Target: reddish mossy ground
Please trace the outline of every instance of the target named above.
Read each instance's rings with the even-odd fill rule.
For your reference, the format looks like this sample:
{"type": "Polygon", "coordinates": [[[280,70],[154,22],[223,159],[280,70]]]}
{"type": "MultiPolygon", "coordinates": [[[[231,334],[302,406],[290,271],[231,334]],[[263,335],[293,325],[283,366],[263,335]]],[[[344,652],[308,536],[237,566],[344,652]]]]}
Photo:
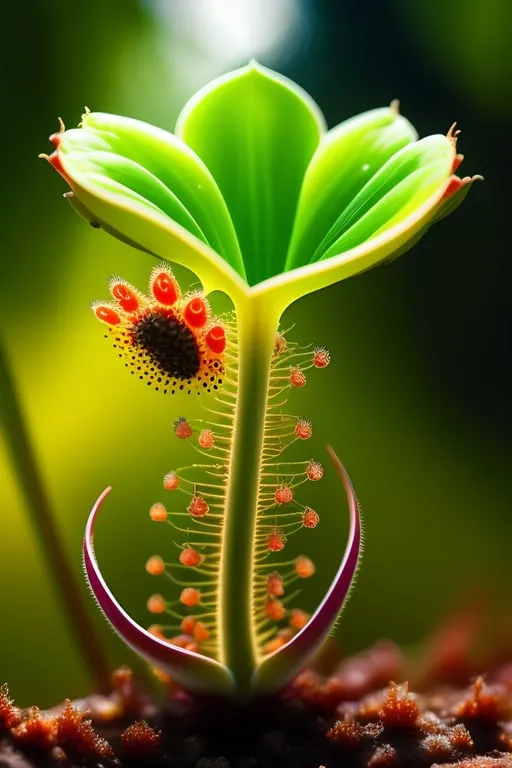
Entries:
{"type": "Polygon", "coordinates": [[[430,642],[421,666],[408,667],[400,651],[391,643],[380,643],[367,652],[334,664],[324,657],[324,673],[306,669],[282,695],[245,705],[216,700],[192,698],[174,687],[163,704],[157,703],[138,689],[128,669],[118,670],[112,677],[112,693],[107,696],[96,695],[43,712],[35,708],[19,710],[10,699],[6,685],[0,689],[0,768],[99,766],[169,766],[173,768],[393,768],[425,768],[444,764],[461,768],[512,768],[512,664],[502,656],[488,664],[485,682],[468,661],[461,663],[464,632],[460,631],[457,657],[448,657],[456,644],[456,621],[449,630],[450,644],[441,641],[441,632],[430,642]],[[412,686],[405,683],[406,671],[412,686]]]}

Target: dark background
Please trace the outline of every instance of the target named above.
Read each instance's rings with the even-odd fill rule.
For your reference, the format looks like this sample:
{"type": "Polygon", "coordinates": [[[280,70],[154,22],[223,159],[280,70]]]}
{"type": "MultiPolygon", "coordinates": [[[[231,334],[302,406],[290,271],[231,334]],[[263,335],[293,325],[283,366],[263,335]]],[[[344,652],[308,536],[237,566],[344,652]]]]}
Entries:
{"type": "MultiPolygon", "coordinates": [[[[170,424],[184,404],[152,397],[125,378],[88,311],[88,300],[106,296],[106,277],[118,273],[144,287],[152,260],[86,227],[61,199],[65,185],[36,155],[50,149],[46,136],[57,128],[58,114],[72,127],[85,107],[130,115],[171,129],[185,100],[206,81],[255,57],[299,82],[316,99],[331,126],[350,115],[400,99],[402,110],[422,135],[446,131],[454,119],[462,129],[459,148],[466,156],[462,171],[486,176],[455,214],[432,229],[414,250],[393,265],[364,274],[302,301],[290,309],[284,325],[296,322],[295,339],[329,345],[335,362],[302,397],[300,408],[314,418],[320,446],[331,441],[349,468],[366,512],[367,548],[358,586],[337,632],[344,649],[354,651],[384,636],[414,646],[460,601],[480,590],[498,605],[502,618],[512,618],[511,519],[511,376],[509,339],[512,319],[508,233],[511,197],[506,171],[512,116],[511,5],[505,0],[431,0],[427,2],[270,1],[93,0],[83,3],[4,3],[0,14],[3,137],[0,290],[0,338],[29,427],[30,439],[76,579],[80,583],[80,542],[88,508],[105,485],[114,484],[109,518],[98,532],[98,554],[117,595],[142,623],[149,623],[143,604],[154,586],[141,567],[148,555],[161,546],[147,522],[147,506],[155,500],[162,473],[174,463],[170,424]]],[[[8,440],[0,440],[0,674],[21,704],[78,695],[88,690],[89,676],[53,580],[23,494],[26,480],[13,464],[8,440]]],[[[326,483],[317,500],[324,514],[310,553],[336,565],[333,537],[346,535],[326,483]]],[[[112,664],[132,660],[98,615],[84,588],[83,593],[112,664]]],[[[325,586],[320,572],[316,590],[304,598],[312,604],[325,586]]]]}

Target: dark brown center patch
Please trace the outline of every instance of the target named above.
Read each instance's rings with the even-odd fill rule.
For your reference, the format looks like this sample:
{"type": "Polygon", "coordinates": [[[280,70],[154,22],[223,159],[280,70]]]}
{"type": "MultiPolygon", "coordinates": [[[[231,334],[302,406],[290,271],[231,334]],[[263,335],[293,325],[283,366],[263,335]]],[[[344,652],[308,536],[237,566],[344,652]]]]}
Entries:
{"type": "Polygon", "coordinates": [[[171,377],[182,380],[189,379],[197,375],[200,367],[200,355],[194,335],[188,327],[180,323],[174,316],[165,316],[156,312],[152,312],[139,320],[133,330],[133,336],[135,344],[144,349],[164,373],[171,377]]]}

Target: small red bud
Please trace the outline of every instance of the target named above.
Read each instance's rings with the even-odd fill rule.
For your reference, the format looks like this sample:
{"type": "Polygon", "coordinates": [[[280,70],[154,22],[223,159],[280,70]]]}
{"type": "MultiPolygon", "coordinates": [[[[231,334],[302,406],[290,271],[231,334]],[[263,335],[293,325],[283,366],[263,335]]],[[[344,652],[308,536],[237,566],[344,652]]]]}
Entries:
{"type": "Polygon", "coordinates": [[[310,508],[306,507],[303,517],[303,525],[308,528],[314,528],[319,524],[320,518],[317,512],[310,508]]]}
{"type": "Polygon", "coordinates": [[[293,367],[290,371],[290,383],[293,387],[300,388],[305,386],[306,382],[306,377],[302,370],[298,367],[293,367]]]}
{"type": "Polygon", "coordinates": [[[317,347],[314,351],[313,363],[314,367],[319,368],[324,368],[328,366],[330,362],[330,354],[328,350],[324,347],[317,347]]]}
{"type": "Polygon", "coordinates": [[[306,471],[307,478],[312,481],[318,481],[322,478],[324,474],[324,470],[321,464],[314,460],[310,460],[307,466],[306,471]]]}
{"type": "Polygon", "coordinates": [[[290,503],[293,499],[293,491],[289,486],[285,485],[281,485],[276,489],[275,494],[275,500],[277,504],[286,504],[290,503]]]}
{"type": "Polygon", "coordinates": [[[176,436],[181,439],[186,439],[191,437],[192,433],[192,429],[190,425],[185,417],[179,417],[174,423],[174,428],[176,436]]]}
{"type": "Polygon", "coordinates": [[[205,500],[201,497],[197,495],[194,495],[187,509],[190,515],[194,517],[201,517],[206,515],[209,511],[209,506],[205,500]]]}

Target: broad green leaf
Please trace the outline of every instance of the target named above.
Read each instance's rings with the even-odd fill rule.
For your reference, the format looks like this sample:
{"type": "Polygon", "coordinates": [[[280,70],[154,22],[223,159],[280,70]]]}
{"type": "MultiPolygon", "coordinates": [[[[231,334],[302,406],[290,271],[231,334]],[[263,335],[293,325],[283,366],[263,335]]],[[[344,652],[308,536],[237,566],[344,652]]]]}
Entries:
{"type": "Polygon", "coordinates": [[[421,206],[428,197],[448,178],[454,154],[453,144],[444,136],[435,135],[409,145],[398,152],[387,162],[359,192],[335,223],[325,238],[320,259],[325,260],[351,249],[399,223],[421,206]]]}
{"type": "Polygon", "coordinates": [[[405,173],[404,188],[400,187],[400,179],[395,179],[397,185],[381,200],[367,212],[368,219],[357,220],[352,228],[339,238],[328,255],[314,263],[300,267],[264,281],[253,289],[254,296],[265,296],[269,306],[275,312],[282,311],[300,297],[348,278],[394,258],[396,254],[405,252],[412,242],[416,242],[434,220],[446,201],[452,178],[451,171],[455,154],[454,147],[446,137],[436,136],[423,141],[437,143],[437,153],[434,146],[430,145],[431,154],[426,147],[424,158],[427,170],[415,174],[411,181],[405,173]],[[362,230],[366,227],[366,235],[362,230]]]}
{"type": "Polygon", "coordinates": [[[382,108],[367,112],[345,121],[327,133],[321,142],[307,170],[300,196],[295,226],[285,269],[292,269],[320,258],[319,246],[333,225],[353,199],[390,157],[403,147],[417,139],[417,134],[412,125],[392,108],[382,108]]]}
{"type": "Polygon", "coordinates": [[[144,167],[128,158],[101,151],[92,152],[74,152],[72,161],[100,190],[116,189],[120,194],[124,194],[127,199],[147,204],[148,208],[164,214],[206,244],[207,238],[196,221],[174,193],[153,174],[144,167]]]}
{"type": "Polygon", "coordinates": [[[216,80],[201,91],[186,105],[178,121],[176,132],[204,161],[213,175],[227,204],[236,230],[250,286],[281,271],[284,266],[294,220],[298,198],[305,171],[318,145],[324,124],[317,107],[307,95],[293,83],[257,65],[253,64],[216,80]]]}
{"type": "Polygon", "coordinates": [[[98,187],[116,189],[128,199],[147,204],[148,209],[161,212],[216,251],[243,276],[243,266],[233,226],[223,198],[209,171],[193,151],[172,134],[137,120],[101,113],[88,113],[83,117],[82,128],[67,131],[59,136],[59,158],[67,174],[77,183],[79,177],[98,187]]]}

